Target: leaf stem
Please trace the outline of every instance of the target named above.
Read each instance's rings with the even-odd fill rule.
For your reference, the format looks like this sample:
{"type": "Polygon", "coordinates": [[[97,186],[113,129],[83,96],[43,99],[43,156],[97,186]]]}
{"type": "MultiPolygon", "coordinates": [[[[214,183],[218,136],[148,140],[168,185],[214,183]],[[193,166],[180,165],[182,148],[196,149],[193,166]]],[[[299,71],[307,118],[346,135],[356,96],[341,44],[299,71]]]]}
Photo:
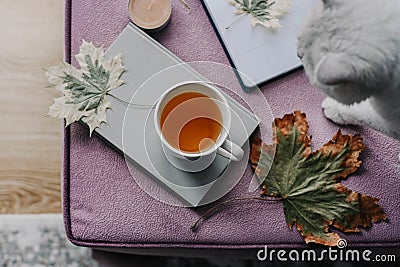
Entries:
{"type": "Polygon", "coordinates": [[[190,14],[191,9],[190,5],[185,1],[187,0],[181,0],[181,1],[185,6],[188,11],[188,14],[190,14]]]}
{"type": "Polygon", "coordinates": [[[199,217],[198,220],[189,228],[193,231],[195,231],[200,221],[204,218],[211,214],[215,211],[221,206],[227,204],[231,202],[238,201],[246,201],[250,200],[265,201],[269,201],[267,202],[274,201],[280,201],[284,198],[277,198],[279,197],[274,198],[256,197],[238,197],[236,198],[231,198],[222,202],[221,202],[214,206],[210,208],[199,217]]]}
{"type": "Polygon", "coordinates": [[[244,13],[242,14],[237,16],[237,18],[230,24],[226,27],[224,28],[227,30],[235,23],[241,18],[248,13],[244,13]]]}
{"type": "Polygon", "coordinates": [[[107,92],[107,96],[108,95],[125,104],[129,106],[141,107],[154,108],[155,106],[156,105],[146,104],[141,104],[131,103],[124,100],[120,98],[115,95],[111,94],[112,93],[107,92]]]}

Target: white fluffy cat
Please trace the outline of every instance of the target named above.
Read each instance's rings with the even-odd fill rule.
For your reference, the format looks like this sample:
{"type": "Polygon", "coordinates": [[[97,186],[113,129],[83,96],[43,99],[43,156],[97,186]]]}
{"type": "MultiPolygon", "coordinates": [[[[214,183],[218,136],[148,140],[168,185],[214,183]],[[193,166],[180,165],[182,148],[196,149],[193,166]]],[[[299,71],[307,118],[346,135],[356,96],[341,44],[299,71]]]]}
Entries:
{"type": "Polygon", "coordinates": [[[367,125],[390,136],[400,140],[400,0],[321,0],[315,7],[305,22],[298,41],[298,55],[302,60],[306,72],[312,84],[329,96],[321,103],[326,117],[339,124],[367,125]]]}

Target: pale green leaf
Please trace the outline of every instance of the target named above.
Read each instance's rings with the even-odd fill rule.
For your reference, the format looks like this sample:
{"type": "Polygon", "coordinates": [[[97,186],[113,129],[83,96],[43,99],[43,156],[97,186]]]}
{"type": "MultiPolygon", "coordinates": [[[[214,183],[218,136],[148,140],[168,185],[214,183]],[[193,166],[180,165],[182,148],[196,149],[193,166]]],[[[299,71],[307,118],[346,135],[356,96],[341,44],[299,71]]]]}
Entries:
{"type": "Polygon", "coordinates": [[[252,17],[250,21],[253,28],[254,27],[259,24],[267,28],[277,28],[282,26],[279,22],[279,17],[288,12],[289,7],[291,6],[292,0],[226,0],[236,8],[235,14],[248,14],[252,17]]]}
{"type": "Polygon", "coordinates": [[[107,122],[106,115],[106,110],[112,107],[107,97],[110,91],[125,83],[119,79],[124,70],[121,55],[115,56],[107,60],[105,56],[103,47],[97,48],[91,43],[84,41],[80,47],[80,52],[75,57],[80,66],[80,70],[65,62],[61,62],[59,65],[51,67],[46,72],[46,76],[50,84],[63,93],[63,96],[55,99],[54,104],[50,107],[48,115],[57,118],[66,118],[66,125],[80,120],[89,126],[90,134],[104,122],[107,122]]]}

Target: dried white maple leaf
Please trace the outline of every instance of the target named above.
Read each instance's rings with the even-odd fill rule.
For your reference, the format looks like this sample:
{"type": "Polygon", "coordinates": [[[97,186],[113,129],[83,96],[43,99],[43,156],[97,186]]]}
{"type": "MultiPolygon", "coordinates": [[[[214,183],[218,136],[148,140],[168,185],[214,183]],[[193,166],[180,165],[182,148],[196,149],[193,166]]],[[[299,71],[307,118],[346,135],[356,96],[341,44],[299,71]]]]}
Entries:
{"type": "Polygon", "coordinates": [[[57,118],[66,118],[66,127],[73,122],[80,120],[89,126],[90,136],[94,130],[99,127],[102,122],[107,122],[106,115],[106,110],[112,107],[107,97],[110,91],[125,83],[119,79],[124,70],[121,55],[115,56],[107,60],[105,57],[103,47],[96,48],[94,45],[83,40],[79,53],[75,57],[80,66],[80,70],[71,65],[63,61],[59,65],[50,67],[46,72],[46,76],[50,84],[63,93],[62,97],[54,99],[54,104],[50,107],[48,115],[57,118]]]}
{"type": "Polygon", "coordinates": [[[236,8],[235,14],[242,15],[248,14],[251,15],[251,24],[253,28],[258,24],[259,24],[267,28],[277,28],[282,26],[279,21],[279,17],[288,12],[288,10],[292,3],[292,0],[235,0],[226,0],[236,8]]]}

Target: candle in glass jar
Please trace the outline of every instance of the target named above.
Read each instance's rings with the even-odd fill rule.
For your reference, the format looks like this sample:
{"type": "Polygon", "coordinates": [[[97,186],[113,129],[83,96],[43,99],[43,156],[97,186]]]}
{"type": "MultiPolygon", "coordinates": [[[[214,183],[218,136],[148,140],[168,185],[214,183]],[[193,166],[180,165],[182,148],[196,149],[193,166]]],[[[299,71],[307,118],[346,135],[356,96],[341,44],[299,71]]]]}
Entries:
{"type": "Polygon", "coordinates": [[[171,4],[170,0],[129,0],[129,10],[130,18],[134,24],[141,28],[145,30],[149,30],[154,31],[163,29],[168,23],[170,19],[171,13],[171,4]]]}

